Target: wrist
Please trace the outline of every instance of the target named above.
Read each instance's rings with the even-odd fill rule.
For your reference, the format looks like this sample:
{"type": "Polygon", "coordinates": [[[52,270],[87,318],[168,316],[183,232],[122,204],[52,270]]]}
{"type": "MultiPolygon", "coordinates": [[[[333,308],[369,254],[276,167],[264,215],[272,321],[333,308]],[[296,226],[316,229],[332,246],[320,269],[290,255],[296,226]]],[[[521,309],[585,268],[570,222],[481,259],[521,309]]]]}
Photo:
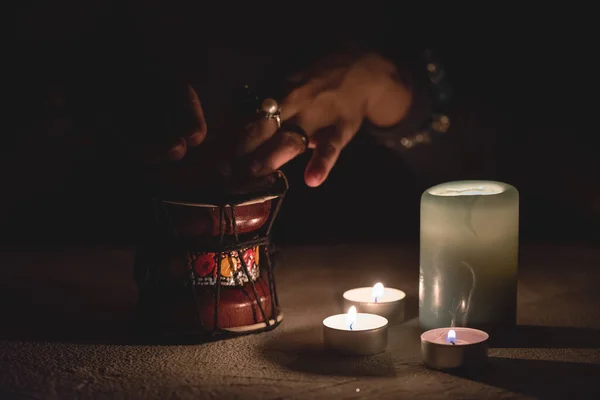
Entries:
{"type": "MultiPolygon", "coordinates": [[[[428,50],[420,61],[413,66],[406,64],[406,68],[398,72],[399,81],[411,95],[410,100],[402,110],[403,117],[398,120],[396,124],[382,124],[378,121],[368,117],[365,121],[363,128],[374,136],[383,145],[395,150],[402,151],[412,148],[417,145],[430,143],[440,135],[444,136],[449,127],[448,109],[450,96],[450,92],[445,77],[445,73],[437,60],[428,50]]],[[[400,62],[395,65],[402,65],[400,62]]]]}
{"type": "Polygon", "coordinates": [[[407,117],[413,104],[413,93],[411,89],[397,80],[394,76],[383,76],[379,78],[379,82],[374,86],[376,89],[373,96],[369,100],[367,105],[366,118],[374,125],[380,127],[390,127],[398,124],[407,117]]]}
{"type": "Polygon", "coordinates": [[[406,115],[412,104],[412,91],[408,85],[400,79],[399,68],[392,62],[378,53],[367,53],[361,57],[359,64],[365,71],[365,75],[369,77],[366,81],[366,90],[368,94],[365,112],[365,118],[376,126],[387,127],[398,124],[406,115]]]}

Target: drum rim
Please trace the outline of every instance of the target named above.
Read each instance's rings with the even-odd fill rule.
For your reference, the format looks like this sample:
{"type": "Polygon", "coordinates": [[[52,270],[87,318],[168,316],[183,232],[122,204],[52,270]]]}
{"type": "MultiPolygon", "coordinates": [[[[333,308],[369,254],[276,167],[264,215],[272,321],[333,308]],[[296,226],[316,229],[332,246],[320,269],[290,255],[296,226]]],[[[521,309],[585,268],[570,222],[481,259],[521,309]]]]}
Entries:
{"type": "MultiPolygon", "coordinates": [[[[179,201],[163,200],[161,201],[164,203],[175,205],[204,208],[213,208],[220,206],[217,204],[200,203],[179,201]]],[[[268,196],[263,196],[259,198],[251,200],[241,203],[235,205],[239,207],[242,206],[247,206],[257,204],[259,204],[281,197],[276,195],[272,195],[268,196]]],[[[226,205],[225,207],[230,207],[230,205],[226,205]]]]}
{"type": "Polygon", "coordinates": [[[267,188],[246,193],[221,194],[209,195],[205,193],[183,194],[173,194],[166,196],[154,196],[154,199],[166,204],[197,207],[210,208],[228,206],[244,206],[263,203],[275,199],[283,197],[289,188],[289,184],[286,176],[282,171],[278,170],[273,173],[275,180],[272,185],[267,188]]]}

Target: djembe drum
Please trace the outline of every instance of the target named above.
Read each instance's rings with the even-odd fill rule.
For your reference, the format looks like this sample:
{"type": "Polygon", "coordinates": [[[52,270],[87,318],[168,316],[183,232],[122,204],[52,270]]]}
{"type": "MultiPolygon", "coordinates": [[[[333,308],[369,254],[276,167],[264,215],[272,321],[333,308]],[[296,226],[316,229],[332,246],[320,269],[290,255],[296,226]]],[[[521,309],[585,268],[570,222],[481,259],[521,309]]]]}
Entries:
{"type": "Polygon", "coordinates": [[[135,277],[139,290],[138,325],[145,332],[164,336],[209,335],[219,338],[274,329],[282,320],[273,273],[274,267],[270,254],[270,231],[288,187],[286,177],[279,171],[260,182],[249,185],[210,190],[210,195],[181,197],[176,195],[154,199],[152,203],[153,225],[147,229],[145,241],[136,254],[135,277]]]}

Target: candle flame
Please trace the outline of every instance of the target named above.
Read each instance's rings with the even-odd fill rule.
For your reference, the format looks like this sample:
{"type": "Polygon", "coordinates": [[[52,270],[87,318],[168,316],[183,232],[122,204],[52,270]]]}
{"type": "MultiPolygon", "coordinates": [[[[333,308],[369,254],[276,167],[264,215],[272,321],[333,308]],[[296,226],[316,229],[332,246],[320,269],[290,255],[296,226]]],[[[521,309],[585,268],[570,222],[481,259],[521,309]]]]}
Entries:
{"type": "Polygon", "coordinates": [[[456,334],[455,330],[449,330],[447,335],[447,339],[446,339],[448,343],[455,344],[456,338],[456,334]]]}
{"type": "Polygon", "coordinates": [[[347,322],[350,330],[353,330],[353,328],[356,322],[357,312],[357,310],[355,306],[351,306],[348,311],[347,316],[347,322]]]}
{"type": "Polygon", "coordinates": [[[384,288],[383,284],[380,282],[374,285],[372,291],[372,297],[374,302],[376,303],[383,297],[384,293],[384,288]]]}

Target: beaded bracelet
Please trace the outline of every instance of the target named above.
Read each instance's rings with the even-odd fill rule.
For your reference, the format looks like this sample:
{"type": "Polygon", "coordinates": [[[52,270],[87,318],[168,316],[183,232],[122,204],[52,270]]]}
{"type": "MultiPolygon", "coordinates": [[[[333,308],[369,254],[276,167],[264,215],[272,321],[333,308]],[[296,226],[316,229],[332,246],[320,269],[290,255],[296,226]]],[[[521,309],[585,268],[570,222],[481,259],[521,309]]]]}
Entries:
{"type": "Polygon", "coordinates": [[[402,150],[406,150],[411,149],[419,145],[429,144],[445,134],[450,129],[450,121],[448,109],[452,94],[447,79],[446,73],[438,59],[432,50],[426,50],[423,54],[422,59],[425,63],[428,83],[427,93],[430,100],[434,103],[431,110],[431,115],[422,123],[418,129],[410,131],[413,133],[406,135],[399,134],[403,129],[406,124],[402,121],[395,126],[383,128],[375,126],[366,120],[364,127],[366,131],[381,139],[386,147],[402,150]]]}

